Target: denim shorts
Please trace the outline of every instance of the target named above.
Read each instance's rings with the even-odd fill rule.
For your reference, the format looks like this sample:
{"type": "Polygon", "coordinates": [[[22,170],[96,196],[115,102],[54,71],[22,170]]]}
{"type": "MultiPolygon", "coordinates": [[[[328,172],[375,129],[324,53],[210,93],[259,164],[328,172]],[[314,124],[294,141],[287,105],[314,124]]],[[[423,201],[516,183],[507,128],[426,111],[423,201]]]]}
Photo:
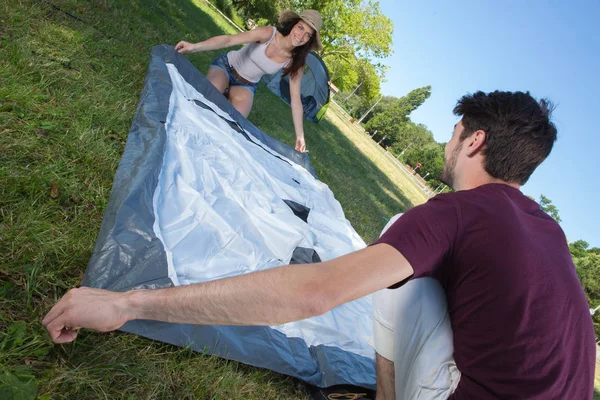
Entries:
{"type": "Polygon", "coordinates": [[[236,76],[233,69],[229,64],[227,54],[222,54],[215,58],[211,63],[210,68],[215,68],[223,71],[226,75],[229,81],[230,87],[242,87],[250,91],[255,94],[258,83],[249,84],[245,82],[240,81],[236,76]]]}

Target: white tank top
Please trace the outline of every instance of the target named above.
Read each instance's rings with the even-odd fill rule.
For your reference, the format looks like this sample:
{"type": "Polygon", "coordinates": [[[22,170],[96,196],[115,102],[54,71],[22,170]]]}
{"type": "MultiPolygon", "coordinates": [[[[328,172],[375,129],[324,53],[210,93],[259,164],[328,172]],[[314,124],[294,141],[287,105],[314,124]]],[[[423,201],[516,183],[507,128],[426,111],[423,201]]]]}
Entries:
{"type": "Polygon", "coordinates": [[[262,76],[266,74],[273,74],[286,67],[292,60],[289,60],[283,63],[278,63],[268,58],[265,52],[267,47],[271,42],[275,36],[276,32],[276,28],[272,26],[273,32],[269,40],[262,44],[254,42],[247,44],[239,50],[231,51],[227,54],[228,61],[230,65],[240,76],[249,81],[255,83],[259,82],[262,76]]]}

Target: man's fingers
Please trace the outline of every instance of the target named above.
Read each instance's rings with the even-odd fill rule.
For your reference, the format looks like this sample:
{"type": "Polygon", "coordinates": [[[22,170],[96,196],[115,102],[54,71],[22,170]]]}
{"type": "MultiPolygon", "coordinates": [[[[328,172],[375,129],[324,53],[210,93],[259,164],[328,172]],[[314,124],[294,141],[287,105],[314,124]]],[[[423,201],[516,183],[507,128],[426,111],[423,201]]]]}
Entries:
{"type": "Polygon", "coordinates": [[[51,337],[52,340],[56,342],[56,339],[61,335],[63,330],[65,330],[65,323],[63,322],[64,318],[61,314],[55,318],[47,322],[45,325],[46,328],[51,337]]]}
{"type": "Polygon", "coordinates": [[[60,333],[53,341],[58,344],[68,343],[74,341],[77,336],[77,331],[69,330],[62,330],[60,333]]]}
{"type": "Polygon", "coordinates": [[[53,306],[52,308],[47,314],[42,321],[43,326],[47,328],[50,323],[54,320],[60,315],[62,314],[63,310],[64,299],[61,299],[58,303],[53,306]]]}
{"type": "Polygon", "coordinates": [[[76,326],[69,326],[65,314],[62,314],[53,320],[48,322],[46,328],[51,337],[52,341],[56,343],[65,343],[72,342],[77,336],[78,332],[77,332],[80,327],[76,326]]]}

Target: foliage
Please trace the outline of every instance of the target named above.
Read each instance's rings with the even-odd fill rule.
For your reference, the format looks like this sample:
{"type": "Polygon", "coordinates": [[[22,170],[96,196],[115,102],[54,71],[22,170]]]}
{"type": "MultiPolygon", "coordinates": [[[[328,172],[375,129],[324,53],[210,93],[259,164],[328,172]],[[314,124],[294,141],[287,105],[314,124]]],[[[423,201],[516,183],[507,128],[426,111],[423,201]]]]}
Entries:
{"type": "Polygon", "coordinates": [[[377,131],[380,137],[387,136],[386,143],[392,145],[400,140],[402,136],[402,132],[407,132],[414,131],[413,127],[417,125],[407,125],[409,114],[421,105],[431,94],[431,87],[428,86],[416,89],[391,104],[381,112],[374,115],[364,127],[369,132],[377,131]]]}
{"type": "MultiPolygon", "coordinates": [[[[206,3],[183,0],[117,0],[94,2],[62,0],[52,1],[80,21],[44,2],[32,0],[8,0],[0,2],[0,207],[0,396],[4,400],[7,386],[28,395],[37,392],[38,399],[121,399],[125,398],[230,399],[307,399],[304,388],[294,379],[260,369],[119,332],[104,334],[82,331],[74,345],[51,345],[40,321],[57,299],[73,286],[80,284],[103,218],[115,174],[136,111],[151,48],[158,43],[175,43],[182,39],[199,41],[215,35],[236,33],[235,29],[206,3]]],[[[416,186],[399,175],[394,164],[384,161],[371,139],[334,120],[329,112],[321,123],[304,125],[312,165],[321,180],[331,188],[358,233],[368,242],[375,240],[388,218],[426,200],[416,186]]],[[[287,144],[294,144],[293,127],[289,107],[261,83],[249,119],[262,130],[287,144]]],[[[219,51],[190,54],[188,59],[203,73],[219,51]]]]}
{"type": "Polygon", "coordinates": [[[404,158],[407,164],[414,166],[421,164],[419,175],[424,176],[426,181],[435,180],[440,177],[444,166],[444,148],[438,143],[434,142],[425,146],[412,148],[407,151],[404,158]]]}
{"type": "Polygon", "coordinates": [[[552,201],[542,194],[540,195],[539,204],[541,209],[552,217],[555,221],[559,223],[562,221],[559,215],[559,211],[556,206],[552,203],[552,201]]]}
{"type": "Polygon", "coordinates": [[[335,97],[335,101],[349,114],[354,118],[358,120],[362,114],[361,115],[361,111],[365,109],[365,100],[360,96],[354,94],[348,93],[340,93],[335,97]]]}
{"type": "MultiPolygon", "coordinates": [[[[590,310],[600,306],[600,254],[597,248],[589,248],[589,243],[583,240],[577,240],[569,244],[569,248],[577,271],[578,276],[584,289],[589,304],[590,310]]],[[[600,337],[600,312],[596,312],[593,316],[594,328],[597,336],[600,337]]]]}
{"type": "MultiPolygon", "coordinates": [[[[271,25],[275,25],[277,22],[279,11],[280,11],[278,3],[273,1],[257,0],[229,0],[243,20],[250,18],[256,22],[260,22],[260,26],[271,25]]],[[[218,0],[222,2],[227,0],[218,0]]]]}
{"type": "Polygon", "coordinates": [[[323,52],[323,58],[333,56],[344,58],[358,57],[363,59],[384,58],[392,54],[392,41],[393,25],[390,19],[382,13],[378,1],[370,0],[294,0],[288,4],[295,10],[314,9],[320,12],[322,16],[324,29],[322,30],[323,52]]]}
{"type": "Polygon", "coordinates": [[[10,400],[33,400],[36,398],[38,386],[34,376],[28,375],[15,375],[7,371],[1,374],[0,375],[0,398],[10,400]]]}
{"type": "Polygon", "coordinates": [[[215,6],[225,15],[230,18],[234,18],[235,13],[234,6],[232,2],[232,0],[214,0],[215,6]]]}
{"type": "Polygon", "coordinates": [[[329,70],[331,82],[341,91],[335,100],[340,104],[341,92],[346,92],[344,98],[348,97],[361,83],[359,81],[359,76],[356,69],[353,64],[350,63],[345,60],[338,58],[331,58],[327,60],[326,64],[329,70]]]}
{"type": "MultiPolygon", "coordinates": [[[[356,62],[356,68],[358,76],[358,81],[362,84],[357,92],[364,100],[364,102],[370,106],[380,97],[380,79],[374,66],[366,59],[361,59],[356,62]]],[[[367,108],[363,111],[366,112],[367,108]]]]}
{"type": "MultiPolygon", "coordinates": [[[[579,255],[573,259],[577,272],[587,298],[590,309],[593,309],[600,305],[600,255],[593,252],[587,251],[583,253],[575,252],[579,255]]],[[[596,312],[593,316],[594,328],[597,336],[600,337],[600,312],[596,312]]],[[[571,251],[573,255],[573,245],[579,250],[582,241],[578,241],[570,244],[571,251]]]]}
{"type": "Polygon", "coordinates": [[[286,9],[292,9],[298,11],[305,9],[315,9],[321,13],[323,20],[323,28],[320,33],[323,46],[321,55],[330,71],[332,81],[342,92],[351,92],[357,85],[361,84],[360,90],[357,94],[364,98],[359,102],[365,106],[360,110],[364,113],[376,100],[380,95],[380,82],[384,78],[386,69],[375,60],[391,55],[393,25],[390,19],[382,14],[378,1],[368,0],[281,0],[277,1],[263,0],[219,0],[218,7],[222,9],[226,15],[231,16],[231,3],[244,20],[250,18],[261,21],[260,25],[269,24],[276,24],[279,12],[286,9]]]}
{"type": "Polygon", "coordinates": [[[570,251],[573,258],[578,258],[587,256],[588,249],[589,245],[589,243],[583,240],[577,240],[577,241],[570,243],[569,246],[570,251]]]}

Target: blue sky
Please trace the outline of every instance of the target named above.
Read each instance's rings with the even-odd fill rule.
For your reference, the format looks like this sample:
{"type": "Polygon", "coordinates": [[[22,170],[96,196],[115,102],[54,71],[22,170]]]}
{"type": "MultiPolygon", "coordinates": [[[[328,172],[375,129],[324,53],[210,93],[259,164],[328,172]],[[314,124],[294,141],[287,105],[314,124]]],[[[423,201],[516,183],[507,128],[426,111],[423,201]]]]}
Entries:
{"type": "Polygon", "coordinates": [[[501,1],[481,0],[432,1],[380,0],[381,9],[394,23],[394,54],[382,62],[390,67],[387,81],[382,84],[382,94],[401,97],[414,88],[432,85],[432,96],[410,116],[413,121],[427,125],[438,142],[448,141],[457,118],[451,111],[461,95],[479,90],[487,92],[495,90],[528,91],[536,98],[547,97],[557,105],[553,117],[558,129],[558,139],[550,156],[536,171],[521,191],[539,200],[540,193],[546,195],[557,207],[562,220],[561,224],[570,242],[582,239],[600,248],[600,212],[596,203],[600,190],[600,130],[597,122],[600,116],[600,34],[597,27],[600,20],[600,0],[559,1],[555,0],[505,0],[501,1]]]}

